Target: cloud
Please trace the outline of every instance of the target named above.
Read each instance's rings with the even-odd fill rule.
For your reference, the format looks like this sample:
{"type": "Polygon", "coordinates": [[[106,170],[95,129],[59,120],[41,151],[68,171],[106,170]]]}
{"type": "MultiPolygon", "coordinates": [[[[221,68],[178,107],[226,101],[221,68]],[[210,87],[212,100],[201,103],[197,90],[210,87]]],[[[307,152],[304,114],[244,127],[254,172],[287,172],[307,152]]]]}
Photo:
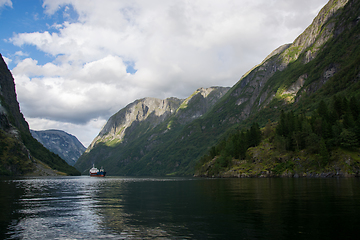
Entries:
{"type": "Polygon", "coordinates": [[[130,99],[119,99],[119,94],[128,96],[134,98],[135,96],[131,94],[132,88],[122,87],[122,83],[117,80],[119,79],[125,81],[130,74],[126,73],[124,64],[116,57],[109,56],[101,60],[84,65],[79,69],[68,64],[60,65],[56,65],[52,63],[48,63],[44,65],[38,65],[36,60],[28,58],[19,63],[12,71],[16,80],[18,99],[21,104],[22,110],[25,115],[32,118],[36,117],[64,122],[70,122],[78,124],[84,124],[92,119],[103,116],[107,117],[119,110],[119,103],[123,105],[127,104],[130,99]],[[117,70],[122,68],[124,70],[117,70]]]}
{"type": "Polygon", "coordinates": [[[2,56],[6,64],[9,65],[12,61],[13,60],[4,56],[2,56]]]}
{"type": "Polygon", "coordinates": [[[22,56],[20,57],[24,56],[28,56],[30,55],[21,51],[18,51],[16,52],[15,53],[16,56],[22,56]]]}
{"type": "Polygon", "coordinates": [[[10,0],[0,0],[0,8],[4,6],[8,6],[12,8],[12,1],[10,0]]]}
{"type": "Polygon", "coordinates": [[[142,97],[153,97],[164,98],[173,96],[186,99],[197,88],[217,85],[224,86],[233,86],[245,72],[260,62],[274,49],[283,44],[291,42],[310,24],[315,15],[314,10],[325,4],[327,0],[243,0],[239,1],[229,0],[196,0],[192,1],[142,0],[127,1],[109,0],[105,1],[45,0],[43,4],[44,10],[50,19],[58,11],[64,15],[64,22],[49,24],[48,31],[24,33],[16,33],[9,41],[15,45],[21,47],[32,45],[45,54],[52,56],[55,61],[40,65],[35,58],[30,56],[21,60],[12,71],[15,77],[19,102],[25,116],[31,118],[31,126],[39,126],[46,121],[75,125],[84,129],[95,119],[106,119],[131,102],[142,97]],[[130,64],[136,70],[130,73],[126,72],[130,64]]]}

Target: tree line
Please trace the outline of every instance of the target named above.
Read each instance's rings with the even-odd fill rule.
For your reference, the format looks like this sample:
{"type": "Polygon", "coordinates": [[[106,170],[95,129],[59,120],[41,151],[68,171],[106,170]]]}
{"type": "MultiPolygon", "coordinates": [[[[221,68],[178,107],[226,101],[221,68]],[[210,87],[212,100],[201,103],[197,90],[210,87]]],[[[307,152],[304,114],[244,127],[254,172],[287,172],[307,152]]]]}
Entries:
{"type": "Polygon", "coordinates": [[[351,150],[355,149],[359,147],[360,133],[360,120],[359,116],[360,110],[360,105],[358,100],[354,96],[349,100],[345,97],[334,96],[330,104],[326,104],[322,99],[319,104],[317,109],[309,118],[303,114],[296,115],[292,112],[284,113],[282,110],[276,129],[275,141],[277,148],[281,150],[294,151],[305,150],[310,153],[319,154],[322,160],[322,164],[326,165],[330,157],[330,151],[338,147],[340,147],[351,150]]]}
{"type": "Polygon", "coordinates": [[[261,131],[258,123],[253,123],[250,129],[244,130],[236,130],[225,139],[221,140],[216,146],[211,147],[208,153],[201,157],[197,164],[196,168],[199,169],[204,163],[209,162],[215,158],[215,161],[211,171],[215,174],[219,173],[221,170],[226,168],[231,165],[232,159],[246,159],[246,152],[248,148],[256,146],[260,144],[262,137],[261,131]]]}
{"type": "MultiPolygon", "coordinates": [[[[277,123],[274,134],[272,134],[271,141],[278,151],[299,151],[304,150],[310,154],[316,154],[320,159],[319,164],[324,166],[329,162],[331,150],[341,147],[346,149],[353,150],[359,148],[360,138],[360,103],[354,96],[349,99],[339,96],[335,96],[327,103],[323,100],[318,104],[318,108],[309,117],[304,113],[296,114],[292,111],[286,113],[281,111],[280,117],[277,123]]],[[[272,130],[270,121],[265,127],[262,134],[258,123],[253,123],[249,130],[235,130],[215,146],[211,147],[207,154],[201,157],[197,164],[196,168],[199,169],[207,162],[214,161],[211,171],[214,175],[218,173],[231,165],[233,159],[246,159],[246,155],[248,148],[258,146],[263,138],[268,138],[272,130]]]]}

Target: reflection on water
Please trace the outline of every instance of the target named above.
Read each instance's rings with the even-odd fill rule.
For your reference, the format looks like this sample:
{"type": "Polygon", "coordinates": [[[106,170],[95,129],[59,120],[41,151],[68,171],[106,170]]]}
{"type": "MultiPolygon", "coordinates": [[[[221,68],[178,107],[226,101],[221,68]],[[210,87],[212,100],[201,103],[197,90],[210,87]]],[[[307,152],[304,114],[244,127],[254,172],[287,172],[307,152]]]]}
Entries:
{"type": "Polygon", "coordinates": [[[183,178],[128,178],[118,177],[92,178],[84,177],[73,177],[5,179],[0,180],[0,238],[9,239],[349,239],[355,234],[360,223],[360,189],[359,179],[205,179],[183,178]]]}
{"type": "Polygon", "coordinates": [[[20,219],[15,225],[10,225],[8,234],[11,235],[10,239],[17,238],[41,239],[66,238],[76,238],[74,239],[84,238],[83,233],[95,233],[99,232],[99,223],[101,219],[94,210],[96,205],[96,200],[93,198],[98,190],[95,183],[88,179],[58,178],[42,178],[38,179],[29,179],[15,180],[17,187],[24,189],[24,195],[18,200],[20,219]]]}
{"type": "MultiPolygon", "coordinates": [[[[153,182],[174,181],[174,179],[148,178],[116,178],[62,177],[60,178],[28,178],[24,179],[3,181],[2,184],[7,184],[11,183],[13,189],[21,189],[22,195],[15,199],[14,204],[18,206],[16,211],[18,218],[13,220],[7,228],[6,235],[6,239],[109,239],[118,239],[139,238],[144,239],[156,237],[171,237],[171,235],[161,228],[161,224],[153,228],[135,224],[139,221],[132,219],[133,213],[125,212],[124,200],[129,198],[127,186],[138,182],[153,182]]],[[[132,205],[135,203],[131,202],[127,205],[132,205]]]]}

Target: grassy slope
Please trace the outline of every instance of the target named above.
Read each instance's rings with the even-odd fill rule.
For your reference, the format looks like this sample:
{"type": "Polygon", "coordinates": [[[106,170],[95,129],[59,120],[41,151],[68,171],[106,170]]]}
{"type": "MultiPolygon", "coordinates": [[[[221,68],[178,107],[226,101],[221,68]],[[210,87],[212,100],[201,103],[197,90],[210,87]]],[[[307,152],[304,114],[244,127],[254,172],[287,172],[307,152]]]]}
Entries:
{"type": "Polygon", "coordinates": [[[67,175],[80,175],[80,172],[72,166],[69,165],[66,161],[61,158],[56,154],[51,152],[47,149],[44,146],[31,136],[31,134],[26,132],[26,133],[22,132],[22,138],[25,145],[29,150],[32,156],[33,157],[42,162],[46,164],[53,169],[59,172],[65,173],[67,175]]]}

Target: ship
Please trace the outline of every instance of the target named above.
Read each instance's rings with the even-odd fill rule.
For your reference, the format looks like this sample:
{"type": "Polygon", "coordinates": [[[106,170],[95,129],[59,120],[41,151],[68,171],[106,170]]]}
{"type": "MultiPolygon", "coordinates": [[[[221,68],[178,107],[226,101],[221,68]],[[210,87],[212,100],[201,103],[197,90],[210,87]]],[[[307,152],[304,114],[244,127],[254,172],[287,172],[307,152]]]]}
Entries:
{"type": "Polygon", "coordinates": [[[106,173],[103,168],[102,166],[100,170],[95,167],[93,163],[93,167],[90,169],[89,173],[91,177],[105,177],[106,173]]]}

